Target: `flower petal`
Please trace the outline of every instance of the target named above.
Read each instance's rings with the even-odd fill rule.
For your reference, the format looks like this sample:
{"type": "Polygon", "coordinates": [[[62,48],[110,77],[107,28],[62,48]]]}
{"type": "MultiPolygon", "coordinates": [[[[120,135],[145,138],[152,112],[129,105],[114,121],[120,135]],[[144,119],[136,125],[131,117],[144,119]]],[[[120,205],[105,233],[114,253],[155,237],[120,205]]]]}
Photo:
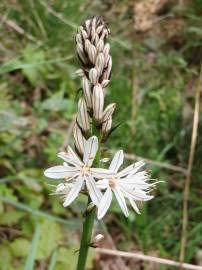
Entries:
{"type": "Polygon", "coordinates": [[[114,173],[111,171],[107,169],[99,168],[91,168],[90,170],[93,176],[93,177],[97,178],[101,178],[101,179],[105,178],[109,178],[108,179],[114,176],[114,173]]]}
{"type": "Polygon", "coordinates": [[[119,205],[121,208],[125,216],[128,217],[129,215],[128,209],[126,203],[125,199],[121,191],[118,187],[114,188],[113,187],[113,191],[119,204],[119,205]]]}
{"type": "Polygon", "coordinates": [[[110,187],[108,187],[102,198],[98,207],[98,211],[97,216],[99,220],[103,218],[104,214],[105,215],[111,204],[112,198],[112,192],[110,187]]]}
{"type": "Polygon", "coordinates": [[[99,180],[96,182],[96,186],[100,189],[107,189],[109,186],[109,180],[107,179],[101,179],[103,180],[99,180]]]}
{"type": "Polygon", "coordinates": [[[153,196],[147,195],[146,192],[139,190],[133,190],[126,187],[122,185],[119,185],[122,191],[127,198],[139,201],[145,201],[150,200],[154,197],[153,196]]]}
{"type": "Polygon", "coordinates": [[[128,175],[131,174],[135,174],[141,167],[145,165],[145,162],[142,160],[137,162],[133,164],[132,164],[121,171],[119,172],[117,176],[119,177],[123,177],[128,175]]]}
{"type": "Polygon", "coordinates": [[[89,138],[86,142],[84,148],[84,155],[83,160],[86,166],[91,167],[92,164],[94,160],[98,147],[98,140],[96,136],[93,136],[89,138]]]}
{"type": "Polygon", "coordinates": [[[137,206],[137,205],[134,200],[130,199],[129,200],[131,205],[137,214],[141,214],[137,206]]]}
{"type": "Polygon", "coordinates": [[[93,203],[97,206],[98,206],[100,202],[102,197],[102,193],[101,192],[96,185],[96,183],[92,176],[89,175],[86,179],[86,185],[88,189],[90,197],[93,203]]]}
{"type": "Polygon", "coordinates": [[[60,166],[62,165],[58,166],[55,166],[50,168],[46,170],[45,169],[44,175],[47,177],[55,179],[62,179],[72,177],[76,175],[78,171],[79,170],[75,167],[60,166]]]}
{"type": "Polygon", "coordinates": [[[123,150],[121,150],[117,152],[116,153],[113,158],[109,167],[109,170],[111,170],[115,172],[115,174],[123,163],[124,157],[123,150]]]}
{"type": "Polygon", "coordinates": [[[79,167],[83,165],[83,164],[79,159],[75,159],[75,158],[69,155],[65,152],[59,152],[57,156],[65,161],[70,164],[74,166],[79,167]]]}
{"type": "Polygon", "coordinates": [[[83,178],[78,178],[78,180],[76,181],[71,189],[68,194],[64,201],[63,206],[66,207],[73,202],[78,195],[82,187],[84,180],[83,178]]]}

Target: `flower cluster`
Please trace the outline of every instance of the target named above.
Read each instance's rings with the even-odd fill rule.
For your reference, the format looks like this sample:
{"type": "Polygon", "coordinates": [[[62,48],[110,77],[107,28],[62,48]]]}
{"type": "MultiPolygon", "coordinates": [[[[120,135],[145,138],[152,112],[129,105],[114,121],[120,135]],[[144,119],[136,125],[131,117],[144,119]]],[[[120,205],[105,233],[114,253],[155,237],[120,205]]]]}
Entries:
{"type": "Polygon", "coordinates": [[[112,122],[112,115],[115,109],[116,105],[115,103],[109,104],[104,110],[104,101],[106,88],[110,81],[112,65],[112,59],[109,53],[110,49],[110,45],[106,41],[109,31],[105,22],[102,17],[95,17],[88,20],[80,27],[76,36],[76,46],[77,54],[81,63],[82,69],[76,72],[79,73],[82,78],[82,84],[83,94],[79,101],[78,110],[77,124],[75,125],[74,132],[75,143],[77,152],[82,156],[84,152],[84,147],[85,139],[89,137],[92,132],[92,122],[94,122],[101,130],[104,139],[111,130],[112,122]]]}
{"type": "Polygon", "coordinates": [[[135,201],[146,201],[154,198],[148,194],[150,189],[156,184],[154,183],[148,183],[149,177],[146,171],[142,169],[144,162],[140,161],[133,164],[118,172],[119,169],[123,162],[124,158],[122,149],[115,154],[108,169],[91,167],[95,158],[98,147],[98,138],[92,135],[86,142],[84,146],[84,151],[83,160],[80,160],[76,153],[68,145],[68,152],[59,152],[58,157],[64,160],[63,166],[55,166],[48,169],[44,172],[45,176],[55,179],[63,179],[66,181],[57,185],[55,193],[63,196],[64,201],[63,206],[66,207],[78,196],[81,191],[87,191],[94,205],[96,205],[98,209],[97,214],[98,219],[101,219],[106,213],[109,208],[112,201],[112,194],[114,194],[126,218],[129,215],[126,200],[127,199],[138,214],[140,213],[135,201]],[[104,189],[104,194],[100,191],[104,189]]]}
{"type": "Polygon", "coordinates": [[[64,160],[64,165],[51,167],[44,172],[47,177],[62,180],[56,187],[55,193],[62,196],[63,200],[63,206],[66,207],[74,201],[80,192],[88,194],[92,202],[97,208],[97,216],[99,220],[104,216],[111,205],[113,193],[126,218],[129,214],[127,204],[128,201],[136,212],[140,213],[138,208],[136,202],[149,200],[154,197],[148,194],[155,183],[149,183],[150,178],[146,171],[143,169],[144,161],[137,162],[129,166],[122,170],[120,170],[124,160],[124,155],[122,150],[118,151],[114,156],[108,169],[104,168],[95,168],[94,166],[97,152],[100,152],[99,146],[99,142],[105,140],[110,131],[112,126],[112,117],[116,104],[114,103],[110,104],[104,108],[105,95],[106,87],[110,80],[112,64],[112,60],[109,52],[110,46],[106,41],[109,31],[105,22],[102,17],[94,17],[88,20],[80,27],[76,36],[76,46],[79,59],[81,63],[82,69],[78,72],[82,78],[82,96],[78,103],[78,110],[77,119],[74,130],[75,146],[75,152],[69,145],[66,152],[60,152],[57,156],[64,160]],[[94,129],[94,127],[99,135],[99,139],[93,135],[94,129]]]}

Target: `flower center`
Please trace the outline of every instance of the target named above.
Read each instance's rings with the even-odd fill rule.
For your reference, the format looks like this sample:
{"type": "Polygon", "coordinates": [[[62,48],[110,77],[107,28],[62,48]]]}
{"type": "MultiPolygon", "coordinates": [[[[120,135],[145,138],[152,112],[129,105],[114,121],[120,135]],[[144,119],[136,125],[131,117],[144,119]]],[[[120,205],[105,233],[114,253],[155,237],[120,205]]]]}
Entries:
{"type": "Polygon", "coordinates": [[[109,179],[109,185],[112,189],[113,188],[118,185],[118,182],[116,178],[113,178],[109,179]]]}
{"type": "Polygon", "coordinates": [[[84,166],[81,168],[81,171],[82,175],[85,175],[89,173],[90,171],[90,167],[84,166]]]}

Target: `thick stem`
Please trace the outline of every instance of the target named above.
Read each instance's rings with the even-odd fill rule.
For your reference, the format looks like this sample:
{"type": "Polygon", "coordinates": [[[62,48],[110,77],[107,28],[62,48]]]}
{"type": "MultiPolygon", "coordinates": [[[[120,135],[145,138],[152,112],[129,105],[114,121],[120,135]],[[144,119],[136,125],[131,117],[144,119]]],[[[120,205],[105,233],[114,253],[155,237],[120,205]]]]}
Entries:
{"type": "MultiPolygon", "coordinates": [[[[87,212],[84,223],[83,224],[83,229],[79,254],[78,262],[77,266],[77,270],[84,270],[85,268],[89,248],[91,241],[92,232],[95,215],[96,211],[95,207],[89,212],[87,212]]],[[[90,200],[90,198],[88,201],[89,204],[90,200]]]]}

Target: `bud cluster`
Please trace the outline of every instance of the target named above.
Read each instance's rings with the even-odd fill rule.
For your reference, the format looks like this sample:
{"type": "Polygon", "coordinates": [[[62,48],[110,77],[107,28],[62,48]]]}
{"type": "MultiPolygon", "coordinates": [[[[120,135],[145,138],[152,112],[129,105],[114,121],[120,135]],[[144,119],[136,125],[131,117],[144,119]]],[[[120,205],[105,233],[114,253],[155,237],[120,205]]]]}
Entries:
{"type": "Polygon", "coordinates": [[[82,26],[81,25],[76,36],[76,51],[82,67],[76,72],[82,77],[82,88],[83,94],[79,101],[77,121],[74,131],[74,135],[77,149],[80,154],[83,155],[83,144],[88,137],[92,134],[92,122],[94,122],[101,131],[102,137],[106,138],[110,131],[112,126],[112,116],[116,106],[115,103],[108,105],[105,109],[104,106],[105,94],[106,88],[110,81],[112,65],[112,59],[109,53],[110,49],[110,45],[106,41],[109,34],[109,30],[103,18],[101,17],[94,17],[91,19],[86,20],[82,26]]]}

